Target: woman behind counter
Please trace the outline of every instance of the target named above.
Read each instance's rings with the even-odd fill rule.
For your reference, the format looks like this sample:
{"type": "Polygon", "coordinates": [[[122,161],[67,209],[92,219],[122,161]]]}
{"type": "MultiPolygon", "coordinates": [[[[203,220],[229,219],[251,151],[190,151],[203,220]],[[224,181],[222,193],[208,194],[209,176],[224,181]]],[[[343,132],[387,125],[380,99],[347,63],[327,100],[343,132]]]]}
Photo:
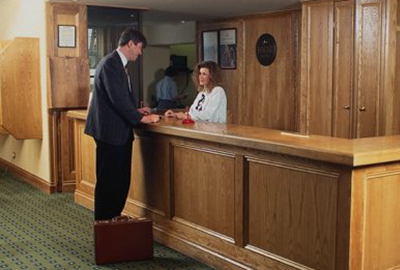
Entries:
{"type": "Polygon", "coordinates": [[[227,107],[227,101],[224,89],[219,84],[220,71],[218,65],[212,61],[206,61],[196,65],[192,78],[199,92],[196,98],[190,108],[187,114],[180,112],[176,113],[170,110],[165,113],[165,117],[175,117],[179,119],[184,119],[188,117],[194,120],[198,120],[205,121],[222,123],[226,123],[227,107]]]}

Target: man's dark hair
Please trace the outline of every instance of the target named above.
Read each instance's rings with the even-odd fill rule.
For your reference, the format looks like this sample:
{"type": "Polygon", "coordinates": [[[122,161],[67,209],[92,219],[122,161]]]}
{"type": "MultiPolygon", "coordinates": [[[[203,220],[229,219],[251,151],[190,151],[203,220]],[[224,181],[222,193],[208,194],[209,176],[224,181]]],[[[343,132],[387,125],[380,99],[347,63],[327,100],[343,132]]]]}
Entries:
{"type": "Polygon", "coordinates": [[[173,77],[177,75],[178,73],[176,69],[177,68],[172,67],[174,66],[169,66],[165,71],[165,75],[169,77],[173,77]]]}
{"type": "Polygon", "coordinates": [[[142,43],[144,49],[147,45],[147,41],[145,37],[140,31],[133,29],[128,29],[124,30],[120,37],[119,42],[119,46],[123,46],[127,44],[131,39],[136,46],[138,43],[142,43]]]}

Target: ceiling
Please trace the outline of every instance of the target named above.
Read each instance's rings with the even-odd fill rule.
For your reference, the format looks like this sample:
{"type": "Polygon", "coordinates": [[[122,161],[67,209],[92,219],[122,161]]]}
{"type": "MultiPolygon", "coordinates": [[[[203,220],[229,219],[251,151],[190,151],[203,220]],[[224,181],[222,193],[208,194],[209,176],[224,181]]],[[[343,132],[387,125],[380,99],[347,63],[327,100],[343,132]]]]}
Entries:
{"type": "Polygon", "coordinates": [[[300,0],[86,0],[83,2],[91,3],[129,7],[146,8],[150,10],[144,13],[144,21],[150,21],[158,23],[167,22],[194,21],[205,21],[244,15],[295,8],[300,6],[300,0]]]}

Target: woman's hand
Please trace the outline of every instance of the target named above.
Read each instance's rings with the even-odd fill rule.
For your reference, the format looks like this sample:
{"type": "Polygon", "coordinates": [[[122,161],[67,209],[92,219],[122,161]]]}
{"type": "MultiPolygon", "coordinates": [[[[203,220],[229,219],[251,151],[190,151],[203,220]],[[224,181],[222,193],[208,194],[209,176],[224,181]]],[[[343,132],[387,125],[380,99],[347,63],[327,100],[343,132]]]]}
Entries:
{"type": "Polygon", "coordinates": [[[166,111],[164,115],[165,115],[165,117],[171,118],[175,118],[176,117],[176,113],[175,113],[171,110],[167,110],[169,111],[166,111]]]}
{"type": "Polygon", "coordinates": [[[179,112],[177,113],[176,114],[176,118],[179,119],[187,119],[188,118],[188,114],[187,113],[179,112]]]}
{"type": "Polygon", "coordinates": [[[164,117],[171,118],[176,118],[180,120],[189,118],[191,117],[187,114],[189,113],[178,112],[176,113],[171,110],[167,110],[169,111],[166,111],[164,115],[166,116],[164,117]]]}

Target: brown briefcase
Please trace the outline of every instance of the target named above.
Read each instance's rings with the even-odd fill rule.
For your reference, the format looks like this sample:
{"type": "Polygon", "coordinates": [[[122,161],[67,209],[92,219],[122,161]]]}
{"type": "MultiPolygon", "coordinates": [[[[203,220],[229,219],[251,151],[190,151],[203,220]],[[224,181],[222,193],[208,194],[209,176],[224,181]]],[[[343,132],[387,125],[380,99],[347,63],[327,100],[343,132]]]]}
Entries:
{"type": "Polygon", "coordinates": [[[97,221],[94,222],[95,259],[97,265],[107,264],[120,262],[133,261],[152,259],[153,255],[152,221],[145,218],[131,218],[127,216],[121,216],[111,219],[113,220],[97,221]]]}

